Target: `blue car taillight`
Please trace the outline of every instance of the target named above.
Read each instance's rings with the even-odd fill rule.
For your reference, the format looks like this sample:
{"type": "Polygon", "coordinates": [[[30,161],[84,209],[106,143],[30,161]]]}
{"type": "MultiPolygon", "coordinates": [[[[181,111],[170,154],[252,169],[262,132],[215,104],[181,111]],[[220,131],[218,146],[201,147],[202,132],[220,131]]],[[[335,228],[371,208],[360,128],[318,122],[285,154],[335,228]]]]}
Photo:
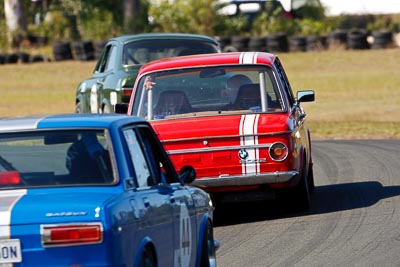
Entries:
{"type": "Polygon", "coordinates": [[[81,245],[101,243],[103,239],[103,228],[101,223],[79,223],[75,224],[68,224],[46,225],[41,225],[41,229],[42,243],[43,247],[60,246],[64,246],[81,245]]]}

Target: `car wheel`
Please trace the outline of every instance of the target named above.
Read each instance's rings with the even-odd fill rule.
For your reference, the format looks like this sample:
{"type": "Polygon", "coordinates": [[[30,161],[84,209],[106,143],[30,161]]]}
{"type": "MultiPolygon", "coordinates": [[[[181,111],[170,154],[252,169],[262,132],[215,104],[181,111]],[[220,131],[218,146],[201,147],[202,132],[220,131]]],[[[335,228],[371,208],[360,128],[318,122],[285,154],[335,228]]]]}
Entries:
{"type": "Polygon", "coordinates": [[[313,167],[312,165],[309,167],[307,179],[309,191],[310,194],[313,194],[315,189],[314,176],[313,171],[313,167]]]}
{"type": "Polygon", "coordinates": [[[153,252],[150,248],[145,248],[145,250],[143,251],[139,266],[142,267],[155,267],[157,266],[157,262],[155,256],[153,252]]]}
{"type": "Polygon", "coordinates": [[[202,251],[201,260],[201,266],[204,267],[215,267],[216,265],[216,254],[215,250],[213,232],[213,228],[211,222],[207,221],[207,228],[203,237],[202,251]]]}
{"type": "Polygon", "coordinates": [[[301,172],[301,176],[299,184],[294,188],[294,201],[296,206],[295,208],[299,210],[304,211],[308,210],[310,206],[310,193],[309,189],[306,165],[306,163],[303,163],[303,167],[301,172]]]}
{"type": "Polygon", "coordinates": [[[75,109],[75,113],[80,113],[78,114],[84,113],[82,111],[82,107],[80,102],[79,101],[76,105],[75,109]]]}

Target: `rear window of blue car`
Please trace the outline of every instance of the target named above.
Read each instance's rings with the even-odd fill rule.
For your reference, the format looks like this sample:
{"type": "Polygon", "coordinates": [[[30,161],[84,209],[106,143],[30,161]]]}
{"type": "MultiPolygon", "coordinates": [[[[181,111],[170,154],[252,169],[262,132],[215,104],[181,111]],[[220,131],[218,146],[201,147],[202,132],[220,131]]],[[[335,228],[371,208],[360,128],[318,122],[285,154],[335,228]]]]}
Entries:
{"type": "Polygon", "coordinates": [[[59,131],[25,132],[0,135],[0,189],[9,188],[23,188],[57,186],[85,185],[100,184],[110,184],[114,182],[113,168],[112,168],[110,152],[111,144],[108,139],[108,132],[103,130],[74,130],[72,131],[59,131]]]}

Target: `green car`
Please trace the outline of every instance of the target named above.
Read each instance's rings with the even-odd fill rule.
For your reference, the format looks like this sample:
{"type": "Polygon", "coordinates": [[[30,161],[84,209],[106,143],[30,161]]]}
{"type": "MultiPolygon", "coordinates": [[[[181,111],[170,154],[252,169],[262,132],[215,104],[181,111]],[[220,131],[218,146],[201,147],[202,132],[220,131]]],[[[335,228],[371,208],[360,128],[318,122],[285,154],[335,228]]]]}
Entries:
{"type": "Polygon", "coordinates": [[[76,102],[75,113],[114,113],[116,104],[123,103],[128,103],[138,71],[142,65],[150,61],[162,58],[179,56],[196,54],[219,53],[220,49],[219,43],[213,38],[207,36],[194,34],[168,33],[148,33],[141,34],[121,36],[108,40],[96,65],[92,77],[86,79],[79,84],[76,93],[76,102]]]}

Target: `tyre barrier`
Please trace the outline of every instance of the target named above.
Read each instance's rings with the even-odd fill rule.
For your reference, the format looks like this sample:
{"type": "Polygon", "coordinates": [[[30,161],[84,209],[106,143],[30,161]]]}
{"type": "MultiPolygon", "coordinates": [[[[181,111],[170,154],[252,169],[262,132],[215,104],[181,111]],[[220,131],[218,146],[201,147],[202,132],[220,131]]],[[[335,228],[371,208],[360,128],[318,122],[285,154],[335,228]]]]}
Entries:
{"type": "Polygon", "coordinates": [[[223,48],[224,48],[231,45],[231,37],[229,36],[220,36],[216,37],[216,39],[218,42],[220,46],[222,52],[223,48]]]}
{"type": "Polygon", "coordinates": [[[23,52],[19,52],[17,53],[19,58],[20,62],[26,64],[26,63],[30,63],[30,55],[27,53],[23,52]]]}
{"type": "Polygon", "coordinates": [[[375,31],[373,32],[372,33],[373,41],[371,45],[371,48],[374,49],[382,49],[387,48],[393,46],[393,33],[390,31],[375,31]]]}
{"type": "Polygon", "coordinates": [[[267,35],[267,51],[270,52],[288,52],[289,50],[289,44],[287,36],[285,33],[279,33],[275,34],[267,35]]]}
{"type": "Polygon", "coordinates": [[[305,52],[307,49],[307,40],[305,36],[293,36],[289,38],[289,47],[290,51],[297,52],[305,52]]]}
{"type": "Polygon", "coordinates": [[[5,57],[5,63],[12,64],[18,63],[19,57],[20,56],[16,53],[12,53],[10,54],[6,54],[5,57]]]}
{"type": "Polygon", "coordinates": [[[306,36],[306,51],[320,51],[325,50],[328,48],[328,44],[327,40],[328,40],[327,36],[323,36],[311,35],[310,36],[306,36]]]}
{"type": "Polygon", "coordinates": [[[248,50],[248,46],[250,38],[249,37],[237,36],[232,36],[231,39],[231,46],[235,47],[238,51],[246,51],[248,50]]]}
{"type": "Polygon", "coordinates": [[[329,48],[334,48],[332,49],[341,48],[347,48],[347,33],[348,32],[344,31],[336,30],[338,31],[334,31],[329,34],[328,39],[329,48]]]}
{"type": "Polygon", "coordinates": [[[94,55],[95,59],[99,59],[102,53],[103,49],[105,46],[107,42],[108,41],[95,41],[94,44],[94,55]]]}
{"type": "MultiPolygon", "coordinates": [[[[217,36],[216,38],[219,43],[222,52],[253,51],[270,52],[309,51],[319,51],[333,48],[356,49],[379,49],[390,48],[400,46],[400,41],[397,41],[396,35],[391,31],[375,31],[369,36],[367,31],[361,29],[348,32],[340,30],[334,31],[325,36],[295,36],[289,37],[284,33],[271,34],[263,37],[223,36],[217,36]]],[[[74,53],[76,59],[85,61],[99,59],[107,41],[89,41],[73,42],[73,52],[70,43],[65,41],[59,41],[52,44],[54,60],[57,61],[74,59],[74,53]]],[[[5,53],[0,53],[0,64],[14,64],[19,62],[26,63],[51,61],[50,59],[40,55],[31,56],[25,52],[5,53]]]]}
{"type": "Polygon", "coordinates": [[[38,62],[42,62],[47,61],[43,55],[33,55],[31,58],[31,62],[33,63],[38,62]]]}
{"type": "Polygon", "coordinates": [[[231,45],[227,45],[229,46],[225,46],[222,50],[222,52],[237,52],[241,50],[239,50],[235,47],[231,45]]]}
{"type": "Polygon", "coordinates": [[[349,32],[348,31],[347,42],[347,47],[351,49],[368,49],[371,47],[370,46],[367,40],[368,34],[365,30],[354,30],[349,32]]]}
{"type": "Polygon", "coordinates": [[[251,51],[260,51],[264,52],[267,51],[267,41],[266,37],[250,37],[248,45],[248,50],[251,51]]]}
{"type": "Polygon", "coordinates": [[[53,52],[54,60],[57,61],[69,60],[73,59],[73,56],[70,42],[64,42],[60,41],[62,42],[55,42],[53,45],[53,52]]]}
{"type": "Polygon", "coordinates": [[[17,52],[9,54],[5,53],[0,53],[0,64],[15,64],[19,62],[23,64],[38,62],[51,61],[47,59],[44,56],[39,54],[32,56],[27,53],[23,52],[17,52]]]}
{"type": "Polygon", "coordinates": [[[0,64],[5,64],[5,54],[4,53],[0,53],[0,64]]]}
{"type": "Polygon", "coordinates": [[[79,42],[74,42],[73,44],[73,48],[74,54],[76,59],[83,61],[87,61],[94,60],[95,58],[95,52],[93,44],[91,41],[81,41],[79,42]]]}

